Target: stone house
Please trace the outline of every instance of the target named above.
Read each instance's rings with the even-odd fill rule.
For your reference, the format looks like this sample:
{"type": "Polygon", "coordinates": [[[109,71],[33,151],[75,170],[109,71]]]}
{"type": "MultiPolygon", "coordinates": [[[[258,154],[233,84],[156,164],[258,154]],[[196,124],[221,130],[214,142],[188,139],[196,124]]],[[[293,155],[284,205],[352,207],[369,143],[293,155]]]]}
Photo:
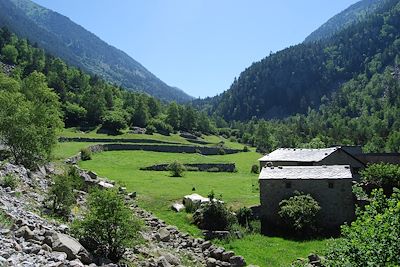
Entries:
{"type": "Polygon", "coordinates": [[[319,202],[321,209],[318,216],[319,225],[327,230],[337,230],[339,226],[346,222],[350,222],[354,219],[355,213],[355,201],[352,191],[353,176],[349,165],[326,165],[322,166],[287,166],[263,167],[259,176],[261,209],[260,210],[262,229],[264,233],[271,227],[279,227],[282,222],[279,213],[279,203],[284,199],[286,199],[294,195],[295,191],[299,191],[310,195],[319,202]]]}
{"type": "Polygon", "coordinates": [[[274,166],[311,166],[334,165],[350,165],[353,174],[357,174],[360,169],[365,167],[365,164],[357,157],[354,154],[350,153],[348,149],[338,146],[336,147],[317,149],[287,148],[280,148],[270,153],[259,159],[260,165],[260,171],[265,166],[269,165],[274,166]]]}

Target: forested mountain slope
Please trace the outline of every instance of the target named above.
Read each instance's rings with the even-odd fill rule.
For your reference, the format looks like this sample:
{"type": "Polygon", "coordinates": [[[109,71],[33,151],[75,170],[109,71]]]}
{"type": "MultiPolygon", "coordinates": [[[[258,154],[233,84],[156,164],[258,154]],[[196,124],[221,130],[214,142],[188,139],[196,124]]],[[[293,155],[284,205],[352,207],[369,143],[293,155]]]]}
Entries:
{"type": "Polygon", "coordinates": [[[175,100],[181,102],[190,100],[192,98],[180,90],[169,86],[163,82],[136,61],[123,52],[114,47],[109,45],[82,27],[76,24],[66,17],[38,5],[28,0],[0,0],[0,26],[6,26],[12,31],[21,37],[28,38],[31,42],[36,43],[50,53],[63,59],[70,64],[74,65],[92,73],[100,76],[111,82],[122,86],[128,89],[143,91],[149,94],[165,100],[175,100]]]}
{"type": "Polygon", "coordinates": [[[385,66],[392,64],[400,48],[400,15],[399,0],[388,0],[377,12],[370,15],[368,19],[349,27],[323,42],[303,43],[275,53],[252,65],[240,74],[239,78],[234,81],[229,90],[216,97],[194,102],[199,106],[206,108],[209,112],[218,114],[229,120],[248,120],[255,116],[259,118],[282,118],[297,113],[305,113],[309,107],[318,107],[323,96],[328,97],[345,82],[362,73],[369,74],[383,70],[385,66]]]}
{"type": "Polygon", "coordinates": [[[336,15],[330,19],[320,27],[309,35],[305,40],[306,43],[322,40],[331,37],[336,33],[358,22],[365,20],[367,16],[377,10],[384,1],[385,0],[362,0],[352,5],[343,11],[336,15]]]}

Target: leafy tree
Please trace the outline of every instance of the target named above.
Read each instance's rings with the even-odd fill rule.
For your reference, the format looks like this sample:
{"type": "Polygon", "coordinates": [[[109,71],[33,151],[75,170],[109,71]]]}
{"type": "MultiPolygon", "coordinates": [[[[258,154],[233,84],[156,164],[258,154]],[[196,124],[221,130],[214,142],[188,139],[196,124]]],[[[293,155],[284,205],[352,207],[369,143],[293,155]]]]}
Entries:
{"type": "Polygon", "coordinates": [[[316,230],[317,224],[316,218],[318,213],[321,209],[318,202],[309,194],[303,194],[299,192],[295,192],[295,195],[288,199],[282,200],[279,204],[280,208],[279,213],[280,216],[289,228],[295,232],[300,235],[304,235],[312,232],[316,230]]]}
{"type": "Polygon", "coordinates": [[[65,122],[66,126],[75,126],[81,124],[85,119],[87,115],[87,110],[79,105],[79,104],[68,102],[66,102],[63,106],[65,116],[64,117],[65,122]]]}
{"type": "Polygon", "coordinates": [[[122,110],[116,110],[114,111],[109,111],[105,112],[105,114],[102,119],[102,128],[110,131],[114,133],[117,133],[126,128],[127,128],[127,122],[125,118],[124,114],[122,110]]]}
{"type": "Polygon", "coordinates": [[[390,198],[386,198],[382,190],[375,190],[372,194],[371,203],[364,208],[366,210],[358,209],[357,214],[357,219],[350,225],[344,225],[341,230],[342,238],[336,240],[328,250],[326,257],[327,259],[327,266],[353,266],[357,267],[366,266],[400,266],[400,193],[398,189],[390,198]]]}
{"type": "Polygon", "coordinates": [[[5,145],[9,147],[14,159],[16,163],[24,165],[28,167],[35,167],[35,165],[49,159],[52,151],[57,141],[57,132],[62,126],[61,115],[57,96],[48,88],[43,75],[37,73],[33,73],[23,81],[22,90],[23,94],[19,92],[0,91],[0,105],[2,108],[0,111],[0,137],[5,145]]]}
{"type": "Polygon", "coordinates": [[[147,126],[150,115],[148,108],[142,97],[142,101],[139,101],[137,106],[135,109],[132,119],[132,124],[136,126],[142,127],[146,127],[147,126]]]}
{"type": "Polygon", "coordinates": [[[15,64],[17,63],[18,51],[13,45],[9,44],[5,46],[1,49],[2,56],[3,54],[3,59],[6,63],[11,64],[15,64]]]}
{"type": "Polygon", "coordinates": [[[197,118],[196,113],[193,107],[189,106],[186,106],[182,111],[181,118],[182,116],[181,123],[181,129],[185,130],[186,131],[190,131],[195,129],[197,125],[197,118]]]}
{"type": "Polygon", "coordinates": [[[180,128],[180,117],[179,108],[176,102],[171,102],[168,107],[167,112],[166,122],[169,124],[176,130],[180,128]]]}
{"type": "Polygon", "coordinates": [[[276,146],[272,136],[271,136],[267,122],[263,120],[261,120],[258,125],[255,136],[255,143],[259,151],[264,151],[262,152],[271,151],[276,146]]]}
{"type": "Polygon", "coordinates": [[[72,181],[69,175],[57,175],[53,177],[53,184],[49,191],[49,199],[52,203],[52,213],[60,215],[67,218],[71,211],[71,207],[76,201],[73,191],[72,181]]]}
{"type": "Polygon", "coordinates": [[[115,262],[119,261],[125,252],[126,248],[131,247],[136,244],[141,240],[139,232],[141,228],[141,222],[134,216],[132,212],[125,204],[122,196],[115,190],[96,190],[91,192],[88,198],[88,211],[82,221],[74,221],[73,230],[74,234],[80,239],[83,244],[92,244],[93,252],[97,255],[104,255],[111,260],[115,262]]]}

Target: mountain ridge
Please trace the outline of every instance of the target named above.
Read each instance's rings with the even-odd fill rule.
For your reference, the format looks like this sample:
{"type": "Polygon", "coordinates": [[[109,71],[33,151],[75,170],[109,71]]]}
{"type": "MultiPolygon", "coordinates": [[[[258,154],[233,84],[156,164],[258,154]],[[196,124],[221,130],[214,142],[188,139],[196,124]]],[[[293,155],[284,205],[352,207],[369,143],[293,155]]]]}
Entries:
{"type": "Polygon", "coordinates": [[[185,102],[194,99],[181,90],[167,85],[138,62],[121,50],[105,42],[95,35],[81,26],[75,23],[67,17],[56,12],[50,10],[28,0],[0,0],[0,4],[2,11],[0,9],[0,25],[8,27],[22,37],[27,38],[32,42],[36,43],[50,53],[63,59],[70,64],[81,68],[93,74],[98,75],[115,84],[131,90],[142,91],[161,99],[169,101],[185,102]]]}
{"type": "Polygon", "coordinates": [[[222,116],[229,121],[235,120],[248,121],[254,117],[268,119],[280,119],[299,113],[305,114],[309,109],[316,108],[344,83],[361,73],[372,73],[383,70],[386,65],[393,63],[395,55],[391,48],[400,36],[400,22],[395,15],[399,8],[398,0],[386,0],[375,13],[371,14],[368,19],[344,29],[322,42],[305,42],[295,45],[272,54],[246,68],[225,92],[215,97],[192,101],[195,105],[207,111],[211,114],[222,116]]]}

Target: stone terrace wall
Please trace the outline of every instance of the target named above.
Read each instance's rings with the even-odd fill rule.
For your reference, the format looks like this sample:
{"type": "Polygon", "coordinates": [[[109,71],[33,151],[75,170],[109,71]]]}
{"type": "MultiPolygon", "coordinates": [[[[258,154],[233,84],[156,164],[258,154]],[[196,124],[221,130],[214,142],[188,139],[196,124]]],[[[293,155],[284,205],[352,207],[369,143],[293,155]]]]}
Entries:
{"type": "MultiPolygon", "coordinates": [[[[218,169],[219,172],[234,172],[236,168],[234,163],[208,163],[204,164],[184,164],[185,167],[188,167],[188,171],[191,171],[191,168],[197,168],[199,172],[200,171],[208,171],[214,169],[218,169]]],[[[160,171],[167,171],[168,169],[169,164],[160,164],[158,165],[154,165],[147,167],[141,168],[141,170],[160,171]]]]}
{"type": "MultiPolygon", "coordinates": [[[[103,150],[106,151],[132,150],[136,150],[151,151],[158,152],[181,153],[200,153],[204,155],[219,155],[220,148],[215,147],[193,146],[171,145],[158,145],[136,144],[103,144],[103,150]]],[[[231,149],[224,148],[225,154],[232,154],[237,153],[243,150],[231,149]]]]}
{"type": "MultiPolygon", "coordinates": [[[[137,150],[158,152],[179,153],[200,153],[204,155],[218,155],[220,151],[220,148],[214,147],[194,146],[172,145],[159,145],[137,144],[100,144],[96,145],[90,146],[88,148],[91,152],[95,153],[105,151],[122,151],[137,150]]],[[[243,152],[242,150],[234,149],[230,149],[224,148],[225,154],[232,154],[236,153],[243,152]]],[[[75,163],[81,159],[79,154],[72,157],[67,160],[68,163],[75,163]]]]}
{"type": "Polygon", "coordinates": [[[107,143],[149,143],[170,144],[178,144],[180,143],[173,142],[163,141],[151,139],[124,139],[120,138],[116,139],[108,138],[96,138],[76,137],[71,137],[73,138],[67,137],[60,137],[58,142],[86,142],[107,143]]]}

